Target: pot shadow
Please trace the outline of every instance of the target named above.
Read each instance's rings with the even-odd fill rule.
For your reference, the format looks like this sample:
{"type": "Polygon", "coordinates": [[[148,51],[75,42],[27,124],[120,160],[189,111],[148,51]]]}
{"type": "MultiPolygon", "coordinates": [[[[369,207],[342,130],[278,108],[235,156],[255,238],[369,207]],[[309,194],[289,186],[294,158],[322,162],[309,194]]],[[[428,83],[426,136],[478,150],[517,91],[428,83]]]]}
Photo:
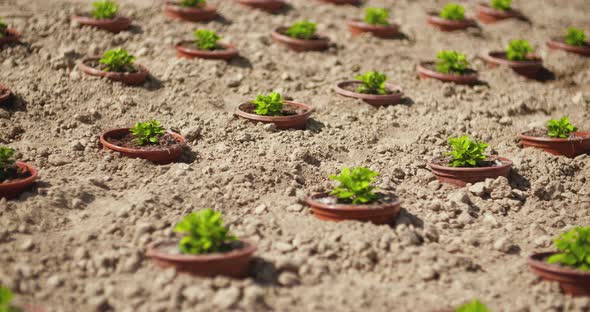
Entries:
{"type": "Polygon", "coordinates": [[[132,24],[127,31],[132,34],[143,34],[144,32],[142,27],[138,25],[132,24]]]}
{"type": "Polygon", "coordinates": [[[141,88],[143,88],[149,91],[153,91],[161,89],[163,87],[163,83],[159,79],[154,76],[150,74],[148,77],[147,81],[142,85],[138,86],[141,88]]]}
{"type": "Polygon", "coordinates": [[[415,104],[415,102],[409,97],[404,97],[406,96],[402,97],[400,103],[396,104],[399,105],[407,106],[409,107],[415,104]]]}
{"type": "Polygon", "coordinates": [[[532,21],[528,17],[523,14],[521,13],[523,12],[518,11],[518,15],[519,14],[516,18],[516,19],[529,25],[532,25],[532,21]]]}
{"type": "Polygon", "coordinates": [[[513,168],[510,173],[509,180],[512,187],[522,191],[526,191],[530,189],[531,188],[531,184],[529,180],[520,174],[517,170],[513,168]]]}
{"type": "Polygon", "coordinates": [[[183,163],[191,164],[201,159],[199,154],[191,149],[191,148],[187,146],[182,151],[182,153],[178,161],[178,162],[183,163]]]}
{"type": "Polygon", "coordinates": [[[556,80],[556,75],[551,71],[545,67],[542,67],[542,68],[538,74],[537,72],[537,75],[533,77],[528,77],[526,78],[540,82],[547,82],[556,80]]]}
{"type": "Polygon", "coordinates": [[[294,10],[294,7],[289,3],[285,3],[279,10],[272,14],[277,15],[287,15],[292,11],[294,10]]]}
{"type": "Polygon", "coordinates": [[[14,93],[13,93],[6,103],[2,105],[2,109],[3,109],[11,113],[14,112],[23,112],[27,111],[27,103],[25,99],[21,96],[14,93]]]}
{"type": "Polygon", "coordinates": [[[306,129],[314,133],[318,133],[322,131],[323,128],[325,128],[325,124],[313,118],[309,118],[307,122],[306,129]]]}
{"type": "Polygon", "coordinates": [[[484,86],[488,88],[490,87],[489,83],[485,81],[481,80],[478,79],[478,80],[471,84],[470,86],[484,86]]]}
{"type": "Polygon", "coordinates": [[[233,66],[241,68],[245,68],[249,69],[253,68],[252,63],[246,58],[240,55],[240,56],[234,58],[229,61],[228,64],[231,66],[233,66]]]}
{"type": "Polygon", "coordinates": [[[227,19],[226,17],[218,13],[214,19],[211,21],[215,21],[227,26],[232,24],[232,21],[227,19]]]}
{"type": "Polygon", "coordinates": [[[249,275],[254,279],[255,283],[265,286],[278,286],[278,277],[279,273],[277,269],[273,263],[264,259],[264,258],[254,256],[252,260],[252,264],[250,268],[249,275]]]}
{"type": "Polygon", "coordinates": [[[406,34],[400,31],[394,36],[386,38],[378,38],[381,40],[391,41],[398,40],[406,40],[410,41],[410,37],[406,34]]]}
{"type": "Polygon", "coordinates": [[[406,210],[407,209],[401,207],[400,212],[393,222],[389,225],[393,228],[397,227],[399,225],[404,224],[410,226],[408,225],[412,225],[415,227],[419,228],[423,228],[424,226],[424,222],[422,219],[406,210]]]}

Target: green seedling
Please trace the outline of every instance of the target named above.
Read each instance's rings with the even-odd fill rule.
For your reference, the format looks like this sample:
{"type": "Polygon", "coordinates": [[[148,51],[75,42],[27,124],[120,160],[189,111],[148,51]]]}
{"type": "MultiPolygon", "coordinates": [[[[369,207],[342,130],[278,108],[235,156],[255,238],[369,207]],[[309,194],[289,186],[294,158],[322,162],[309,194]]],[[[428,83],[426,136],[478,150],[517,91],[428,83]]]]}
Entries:
{"type": "Polygon", "coordinates": [[[215,50],[217,46],[217,42],[222,38],[213,31],[203,29],[199,29],[194,32],[195,39],[195,43],[199,49],[204,50],[215,50]]]}
{"type": "Polygon", "coordinates": [[[287,29],[286,32],[287,35],[293,38],[309,40],[313,39],[315,36],[316,28],[317,28],[316,24],[308,21],[301,21],[296,23],[287,29]]]}
{"type": "Polygon", "coordinates": [[[365,11],[364,22],[371,25],[389,25],[389,18],[390,14],[388,10],[383,8],[366,8],[365,11]]]}
{"type": "Polygon", "coordinates": [[[584,46],[586,43],[587,36],[585,34],[583,30],[571,27],[567,29],[567,33],[565,37],[565,41],[568,45],[577,46],[584,46]]]}
{"type": "Polygon", "coordinates": [[[135,60],[135,57],[129,54],[127,50],[120,48],[116,48],[118,49],[109,50],[105,52],[103,56],[99,61],[102,64],[106,65],[105,70],[115,72],[124,72],[130,70],[135,60]]]}
{"type": "Polygon", "coordinates": [[[8,288],[0,286],[0,312],[18,312],[21,310],[10,306],[10,304],[14,296],[12,292],[8,288]]]}
{"type": "Polygon", "coordinates": [[[0,38],[4,37],[6,33],[7,27],[8,29],[7,23],[6,25],[0,17],[0,38]]]}
{"type": "Polygon", "coordinates": [[[257,115],[272,116],[277,116],[282,115],[283,105],[283,99],[281,95],[277,92],[271,92],[270,94],[266,95],[261,94],[257,95],[256,99],[250,102],[256,106],[255,112],[257,115]]]}
{"type": "Polygon", "coordinates": [[[91,12],[92,16],[96,19],[109,19],[114,17],[119,10],[119,6],[115,2],[107,0],[99,0],[101,1],[96,1],[91,4],[95,8],[91,12]]]}
{"type": "Polygon", "coordinates": [[[159,143],[159,138],[166,132],[165,128],[161,126],[160,122],[155,120],[144,122],[139,122],[135,124],[133,128],[129,129],[134,138],[137,144],[141,146],[149,144],[155,144],[159,143]]]}
{"type": "Polygon", "coordinates": [[[485,304],[481,303],[479,300],[475,299],[473,300],[460,306],[455,309],[455,312],[490,312],[490,311],[485,304]]]}
{"type": "Polygon", "coordinates": [[[590,227],[576,227],[571,230],[562,234],[554,240],[554,245],[561,253],[554,254],[547,259],[547,262],[553,264],[559,264],[575,268],[581,271],[590,271],[590,227]]]}
{"type": "Polygon", "coordinates": [[[452,160],[449,166],[456,167],[476,167],[487,158],[484,153],[489,144],[470,139],[468,135],[454,138],[449,138],[448,142],[452,149],[453,150],[445,155],[452,156],[452,160]]]}
{"type": "Polygon", "coordinates": [[[14,176],[16,172],[15,164],[15,160],[13,158],[15,152],[12,148],[4,147],[0,146],[0,182],[8,179],[14,176]]]}
{"type": "Polygon", "coordinates": [[[363,83],[358,87],[357,86],[356,92],[367,94],[387,94],[387,90],[385,84],[388,78],[385,74],[379,72],[373,71],[369,71],[362,75],[355,76],[355,78],[363,83]]]}
{"type": "Polygon", "coordinates": [[[464,54],[453,51],[445,51],[443,50],[437,54],[436,70],[441,73],[462,74],[468,69],[469,63],[466,58],[464,54]]]}
{"type": "Polygon", "coordinates": [[[445,19],[454,20],[464,20],[464,16],[465,10],[463,6],[459,4],[453,3],[448,3],[441,11],[439,15],[443,18],[445,19]]]}
{"type": "Polygon", "coordinates": [[[173,231],[187,235],[180,239],[179,248],[182,253],[189,254],[199,254],[221,252],[226,251],[230,249],[230,243],[237,240],[237,238],[229,234],[229,230],[224,224],[220,213],[214,211],[208,208],[185,216],[175,227],[173,231]]]}
{"type": "Polygon", "coordinates": [[[353,204],[366,204],[375,200],[379,197],[375,192],[375,188],[373,185],[378,174],[378,173],[363,167],[356,167],[351,169],[347,167],[344,167],[339,175],[333,175],[329,177],[332,180],[338,181],[339,185],[332,190],[330,194],[336,196],[340,201],[349,202],[353,204]]]}
{"type": "Polygon", "coordinates": [[[575,126],[571,124],[568,117],[564,117],[560,119],[550,119],[547,123],[548,136],[552,138],[568,138],[572,132],[579,130],[575,126]]]}
{"type": "Polygon", "coordinates": [[[512,0],[491,0],[491,7],[495,9],[500,10],[506,11],[507,10],[511,10],[511,6],[512,0]]]}
{"type": "Polygon", "coordinates": [[[524,40],[510,40],[507,50],[507,59],[515,61],[521,61],[526,60],[528,54],[534,52],[534,50],[531,46],[528,41],[524,40]]]}
{"type": "Polygon", "coordinates": [[[181,6],[186,7],[196,7],[203,6],[206,4],[206,0],[182,0],[180,3],[181,6]]]}

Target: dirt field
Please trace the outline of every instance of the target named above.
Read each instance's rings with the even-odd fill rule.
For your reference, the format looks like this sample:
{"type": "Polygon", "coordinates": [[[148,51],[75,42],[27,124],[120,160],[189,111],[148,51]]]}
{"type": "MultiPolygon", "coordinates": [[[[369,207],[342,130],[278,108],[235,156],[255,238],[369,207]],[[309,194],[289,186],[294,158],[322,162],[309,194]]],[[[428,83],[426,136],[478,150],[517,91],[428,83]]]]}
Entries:
{"type": "MultiPolygon", "coordinates": [[[[518,148],[517,133],[534,126],[541,126],[551,117],[569,116],[580,129],[590,129],[590,59],[546,50],[545,41],[572,25],[590,31],[590,2],[586,0],[514,0],[531,22],[512,20],[463,32],[443,34],[425,23],[425,10],[442,7],[445,1],[369,0],[367,6],[389,6],[407,39],[381,40],[366,36],[351,38],[344,20],[362,15],[362,8],[338,7],[311,0],[292,0],[293,10],[281,15],[270,15],[238,6],[229,0],[217,3],[224,19],[202,25],[177,22],[164,18],[159,1],[122,1],[122,12],[134,18],[134,29],[116,35],[70,24],[70,14],[89,9],[89,1],[43,0],[0,0],[0,17],[23,33],[22,44],[0,48],[0,82],[10,87],[19,97],[11,107],[0,107],[0,144],[17,149],[19,158],[41,169],[38,185],[14,201],[0,200],[0,283],[14,290],[19,304],[36,303],[52,311],[428,311],[453,307],[477,297],[495,311],[590,311],[590,299],[563,296],[556,284],[540,282],[528,269],[525,258],[534,251],[551,250],[551,239],[575,225],[590,225],[590,157],[586,155],[571,159],[555,157],[538,150],[518,148]],[[235,235],[257,242],[259,247],[250,278],[243,280],[194,278],[158,269],[143,254],[148,243],[172,236],[171,227],[189,212],[208,207],[223,212],[235,235]],[[345,166],[366,166],[380,172],[379,188],[394,191],[403,199],[403,212],[391,227],[353,222],[333,223],[316,220],[299,200],[308,194],[332,186],[327,177],[345,166]],[[485,193],[439,184],[426,166],[426,161],[446,150],[446,138],[466,133],[489,142],[494,152],[515,162],[511,177],[487,183],[485,193]],[[97,139],[103,131],[154,118],[186,136],[191,146],[180,163],[160,166],[102,150],[97,139]],[[233,117],[234,107],[272,89],[316,108],[306,131],[278,131],[233,117]],[[99,54],[114,47],[126,47],[154,76],[142,87],[130,87],[83,75],[74,65],[84,56],[99,54]],[[538,50],[555,79],[544,82],[525,80],[506,68],[487,69],[477,56],[490,50],[502,50],[510,39],[528,39],[538,50]],[[385,72],[408,96],[404,104],[377,109],[362,102],[336,95],[332,87],[338,82],[371,69],[385,72]],[[416,78],[417,62],[432,59],[441,49],[453,49],[466,53],[485,84],[472,87],[457,86],[416,78]],[[191,37],[193,28],[212,28],[240,49],[243,58],[228,62],[176,59],[173,43],[191,37]],[[304,19],[318,22],[320,30],[336,44],[329,51],[297,54],[271,42],[270,29],[304,19]]],[[[467,5],[467,15],[474,15],[475,1],[459,1],[467,5]]]]}

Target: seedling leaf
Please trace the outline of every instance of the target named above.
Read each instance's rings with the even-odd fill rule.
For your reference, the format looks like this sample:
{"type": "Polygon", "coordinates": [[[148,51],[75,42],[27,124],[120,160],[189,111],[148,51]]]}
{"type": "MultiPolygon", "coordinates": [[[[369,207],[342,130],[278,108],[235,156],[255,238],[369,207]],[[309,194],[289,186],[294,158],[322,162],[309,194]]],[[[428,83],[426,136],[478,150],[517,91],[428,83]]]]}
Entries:
{"type": "Polygon", "coordinates": [[[459,4],[455,3],[448,3],[441,11],[439,15],[443,18],[445,19],[454,20],[464,20],[464,14],[465,10],[463,6],[459,4]]]}
{"type": "Polygon", "coordinates": [[[206,0],[182,0],[180,3],[181,6],[186,7],[194,7],[203,6],[206,4],[206,0]]]}
{"type": "Polygon", "coordinates": [[[15,152],[13,149],[6,147],[0,147],[0,182],[1,182],[10,178],[16,173],[14,167],[15,161],[13,158],[15,152]]]}
{"type": "Polygon", "coordinates": [[[374,192],[375,188],[373,185],[375,181],[375,177],[379,174],[365,167],[356,167],[351,169],[347,167],[344,167],[339,175],[333,175],[329,177],[332,180],[338,181],[339,185],[332,190],[330,194],[335,196],[340,200],[354,204],[367,204],[377,199],[378,195],[374,192]]]}
{"type": "Polygon", "coordinates": [[[153,120],[145,122],[139,122],[134,125],[130,130],[137,144],[141,146],[149,144],[156,144],[159,142],[159,138],[165,133],[165,128],[162,127],[159,121],[153,120]]]}
{"type": "Polygon", "coordinates": [[[388,10],[383,8],[366,8],[365,10],[365,14],[364,19],[365,23],[372,25],[389,25],[389,16],[390,14],[388,10]]]}
{"type": "Polygon", "coordinates": [[[114,17],[118,11],[119,7],[115,2],[107,0],[101,0],[91,3],[94,8],[91,12],[92,16],[96,19],[110,19],[114,17]]]}
{"type": "Polygon", "coordinates": [[[266,95],[261,94],[257,95],[256,99],[252,101],[252,104],[256,105],[255,113],[258,115],[271,116],[277,116],[282,115],[283,105],[283,99],[281,95],[277,92],[271,92],[270,94],[266,95]]]}
{"type": "Polygon", "coordinates": [[[6,33],[7,27],[8,29],[7,23],[6,25],[0,17],[0,38],[4,37],[6,33]]]}
{"type": "Polygon", "coordinates": [[[554,245],[561,253],[554,254],[547,259],[547,263],[569,266],[581,271],[590,271],[590,227],[576,227],[554,239],[554,245]]]}
{"type": "Polygon", "coordinates": [[[301,21],[296,23],[286,30],[286,34],[291,37],[299,39],[303,39],[308,40],[315,38],[316,27],[317,28],[316,24],[308,21],[301,21]]]}
{"type": "Polygon", "coordinates": [[[456,312],[490,312],[490,311],[485,304],[481,303],[479,300],[475,299],[463,305],[462,305],[455,309],[456,312]]]}
{"type": "Polygon", "coordinates": [[[222,38],[213,31],[202,29],[198,29],[194,31],[195,40],[195,44],[202,50],[215,50],[217,46],[217,42],[222,38]]]}
{"type": "Polygon", "coordinates": [[[575,126],[571,124],[568,117],[564,117],[560,119],[552,119],[547,122],[548,136],[552,138],[568,138],[572,132],[579,130],[575,126]]]}
{"type": "Polygon", "coordinates": [[[571,27],[567,29],[567,33],[565,37],[565,40],[568,45],[579,46],[584,46],[586,43],[587,36],[585,34],[583,30],[576,28],[571,27]]]}
{"type": "Polygon", "coordinates": [[[502,11],[510,10],[511,8],[511,6],[512,0],[491,0],[491,7],[498,10],[504,10],[502,11]]]}
{"type": "Polygon", "coordinates": [[[464,54],[453,51],[445,51],[443,50],[437,54],[436,71],[443,73],[462,74],[468,69],[469,63],[466,58],[464,54]]]}
{"type": "Polygon", "coordinates": [[[362,75],[358,75],[354,78],[362,82],[362,83],[358,88],[357,86],[356,92],[367,94],[387,94],[386,86],[385,84],[388,78],[385,74],[379,72],[373,71],[369,71],[362,75]]]}
{"type": "Polygon", "coordinates": [[[104,53],[102,58],[98,61],[102,64],[106,65],[105,70],[115,72],[124,72],[132,69],[132,65],[135,61],[135,57],[129,54],[125,49],[121,48],[109,50],[104,53]]]}
{"type": "Polygon", "coordinates": [[[448,141],[452,149],[453,150],[445,155],[449,155],[453,158],[450,165],[453,167],[476,167],[483,161],[487,158],[484,153],[489,144],[470,139],[468,135],[454,138],[449,138],[448,141]]]}
{"type": "Polygon", "coordinates": [[[507,58],[510,60],[519,61],[526,60],[528,53],[534,52],[534,50],[526,40],[510,40],[507,50],[507,58]]]}
{"type": "Polygon", "coordinates": [[[228,244],[238,239],[230,234],[228,228],[224,226],[220,213],[216,212],[209,208],[202,210],[185,216],[174,228],[174,232],[181,233],[186,235],[180,240],[179,247],[180,251],[186,254],[200,254],[227,251],[229,248],[228,244]]]}
{"type": "Polygon", "coordinates": [[[17,312],[9,306],[14,296],[13,294],[8,288],[0,286],[0,312],[17,312]]]}

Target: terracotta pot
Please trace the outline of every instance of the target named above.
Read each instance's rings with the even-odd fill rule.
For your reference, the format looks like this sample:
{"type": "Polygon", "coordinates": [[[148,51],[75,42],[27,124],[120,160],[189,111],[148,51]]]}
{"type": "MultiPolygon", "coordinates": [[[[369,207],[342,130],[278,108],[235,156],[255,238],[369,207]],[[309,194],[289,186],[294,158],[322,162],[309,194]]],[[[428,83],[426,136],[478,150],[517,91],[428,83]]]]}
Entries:
{"type": "Polygon", "coordinates": [[[380,204],[357,205],[351,204],[329,204],[321,202],[319,199],[329,197],[329,195],[325,193],[318,193],[309,197],[304,201],[311,207],[313,215],[321,220],[332,221],[354,220],[366,222],[371,222],[375,224],[390,224],[400,212],[401,206],[401,202],[397,197],[393,197],[391,202],[380,204]]]}
{"type": "Polygon", "coordinates": [[[287,29],[286,27],[279,27],[273,31],[271,35],[273,40],[279,43],[284,44],[292,50],[299,52],[308,51],[321,51],[325,50],[329,48],[330,42],[328,38],[320,35],[315,39],[310,40],[300,39],[293,38],[283,34],[287,29]]]}
{"type": "Polygon", "coordinates": [[[518,61],[512,61],[507,59],[506,52],[494,51],[483,56],[484,61],[485,60],[489,67],[496,67],[501,65],[510,67],[517,73],[528,78],[536,78],[543,68],[543,60],[538,56],[534,54],[530,54],[528,60],[518,61]]]}
{"type": "Polygon", "coordinates": [[[356,92],[352,91],[362,84],[360,81],[345,81],[337,84],[335,88],[336,92],[344,96],[349,97],[360,99],[371,105],[376,106],[380,106],[391,105],[400,103],[403,96],[400,88],[392,84],[386,84],[386,88],[391,91],[395,91],[393,93],[384,95],[366,94],[356,92]]]}
{"type": "Polygon", "coordinates": [[[164,14],[170,18],[182,20],[192,22],[200,22],[211,21],[217,17],[217,10],[216,6],[211,5],[207,5],[203,7],[184,7],[178,4],[178,2],[168,1],[164,7],[164,14]]]}
{"type": "Polygon", "coordinates": [[[114,33],[118,33],[125,30],[129,29],[131,23],[131,19],[121,16],[117,16],[111,19],[96,19],[91,17],[87,15],[72,15],[71,19],[81,25],[89,26],[97,28],[108,31],[114,33]]]}
{"type": "Polygon", "coordinates": [[[193,42],[188,40],[180,42],[176,45],[177,57],[182,58],[186,58],[191,59],[195,58],[212,59],[229,60],[238,56],[239,54],[238,50],[232,45],[222,44],[218,43],[217,46],[220,48],[212,51],[206,50],[200,50],[193,44],[194,48],[189,47],[183,44],[193,42]]]}
{"type": "Polygon", "coordinates": [[[240,241],[243,245],[242,248],[223,253],[216,253],[196,255],[181,254],[177,248],[177,242],[164,242],[151,244],[148,248],[147,255],[152,258],[156,265],[163,268],[174,268],[178,271],[197,276],[203,276],[208,277],[222,275],[237,278],[242,278],[248,275],[253,254],[257,249],[255,245],[246,241],[240,241]]]}
{"type": "Polygon", "coordinates": [[[525,132],[520,135],[520,141],[523,147],[533,147],[542,149],[551,154],[556,155],[564,156],[572,158],[582,154],[590,153],[590,132],[575,132],[574,134],[577,138],[566,138],[564,139],[560,138],[538,137],[529,135],[525,132]]]}
{"type": "Polygon", "coordinates": [[[1,84],[0,85],[0,105],[3,105],[7,103],[10,99],[12,95],[12,94],[11,90],[7,87],[1,84]]]}
{"type": "Polygon", "coordinates": [[[171,148],[155,150],[146,150],[130,148],[118,146],[108,141],[109,138],[119,138],[124,136],[130,132],[130,128],[121,128],[119,129],[109,130],[100,136],[100,141],[104,148],[116,151],[127,157],[145,159],[160,164],[164,164],[172,162],[178,159],[181,155],[183,149],[186,145],[186,141],[185,138],[178,134],[168,131],[167,133],[174,137],[180,144],[171,148]]]}
{"type": "Polygon", "coordinates": [[[547,42],[547,46],[553,50],[562,50],[574,53],[585,56],[590,56],[590,42],[585,42],[584,46],[578,46],[570,45],[566,43],[564,38],[552,38],[547,42]]]}
{"type": "Polygon", "coordinates": [[[245,108],[253,105],[250,103],[244,103],[238,106],[235,114],[241,117],[252,121],[266,123],[274,123],[278,129],[297,129],[304,130],[306,127],[307,121],[313,110],[313,108],[306,104],[289,101],[285,101],[284,104],[292,108],[301,110],[304,112],[296,115],[282,116],[265,116],[249,113],[245,108]]]}
{"type": "Polygon", "coordinates": [[[498,22],[498,21],[510,18],[519,18],[522,16],[520,12],[514,9],[503,11],[505,10],[498,10],[491,7],[487,4],[482,3],[477,5],[478,19],[482,22],[488,24],[498,22]]]}
{"type": "Polygon", "coordinates": [[[428,12],[427,19],[428,24],[434,26],[443,32],[447,32],[461,30],[469,28],[467,27],[472,27],[476,25],[474,20],[467,18],[460,20],[453,20],[447,19],[440,17],[438,12],[428,12]]]}
{"type": "Polygon", "coordinates": [[[4,197],[10,199],[15,198],[26,189],[35,182],[38,176],[38,170],[32,166],[22,162],[16,162],[16,165],[24,171],[27,171],[32,175],[26,178],[4,183],[0,183],[0,198],[4,197]]]}
{"type": "Polygon", "coordinates": [[[435,70],[435,62],[421,62],[417,68],[419,77],[423,79],[432,78],[445,82],[452,82],[457,84],[468,85],[477,83],[479,80],[477,72],[472,70],[465,73],[461,75],[454,74],[440,73],[435,70]]]}
{"type": "Polygon", "coordinates": [[[590,272],[586,272],[563,266],[556,264],[550,264],[544,261],[556,252],[546,252],[531,255],[528,259],[528,263],[531,270],[542,279],[553,282],[558,282],[563,291],[567,294],[574,296],[590,296],[590,272]]]}
{"type": "Polygon", "coordinates": [[[512,161],[506,158],[493,156],[495,157],[489,157],[494,160],[498,160],[502,162],[502,165],[491,167],[453,167],[436,164],[431,161],[427,163],[433,173],[439,181],[462,187],[469,183],[473,183],[485,181],[488,178],[494,179],[500,176],[508,177],[512,166],[512,161]]]}
{"type": "Polygon", "coordinates": [[[350,5],[357,6],[362,2],[359,0],[319,0],[325,3],[333,4],[338,5],[350,5]]]}
{"type": "Polygon", "coordinates": [[[373,25],[365,23],[358,19],[353,20],[349,20],[347,23],[349,32],[354,36],[356,36],[365,33],[369,33],[376,37],[385,39],[392,38],[396,37],[399,33],[399,27],[397,24],[383,25],[373,25]]]}
{"type": "Polygon", "coordinates": [[[9,28],[5,30],[5,36],[1,37],[0,40],[0,46],[4,45],[5,44],[15,43],[19,41],[20,37],[20,33],[18,32],[14,29],[9,28]]]}
{"type": "Polygon", "coordinates": [[[82,60],[79,64],[80,70],[89,75],[96,76],[104,77],[114,81],[118,81],[128,85],[140,85],[144,83],[149,75],[148,70],[144,66],[137,64],[132,65],[137,69],[137,72],[132,73],[116,72],[109,72],[101,70],[92,66],[87,63],[97,61],[101,58],[97,57],[90,57],[82,60]]]}
{"type": "Polygon", "coordinates": [[[275,13],[281,10],[286,4],[284,1],[280,0],[235,0],[240,4],[248,7],[265,11],[271,13],[275,13]]]}

